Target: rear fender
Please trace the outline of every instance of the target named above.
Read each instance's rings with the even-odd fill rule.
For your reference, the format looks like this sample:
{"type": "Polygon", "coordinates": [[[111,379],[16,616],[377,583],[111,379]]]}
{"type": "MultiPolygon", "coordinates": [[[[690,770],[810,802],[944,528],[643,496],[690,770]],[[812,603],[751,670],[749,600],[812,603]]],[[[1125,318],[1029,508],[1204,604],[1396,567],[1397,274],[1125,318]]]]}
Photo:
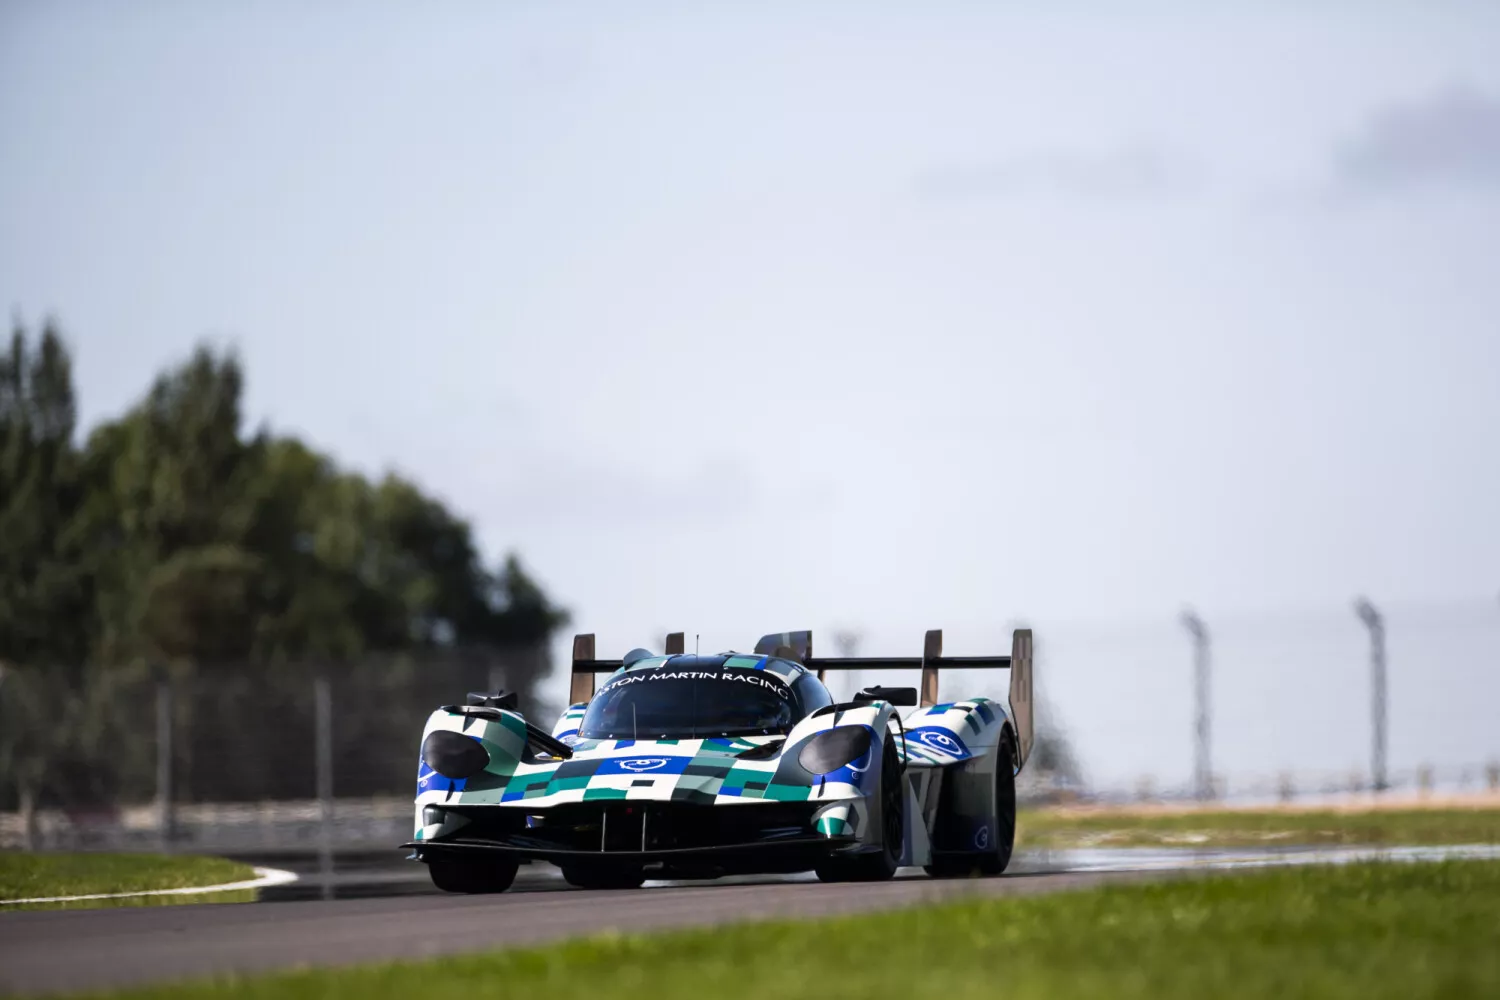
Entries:
{"type": "Polygon", "coordinates": [[[903,746],[908,763],[914,767],[947,767],[992,755],[1002,732],[1009,724],[1008,716],[999,703],[982,697],[969,700],[936,705],[918,710],[905,719],[905,735],[903,746]]]}
{"type": "Polygon", "coordinates": [[[908,717],[905,743],[913,788],[930,842],[929,849],[950,852],[970,851],[993,830],[996,750],[1003,735],[1013,728],[1003,705],[983,697],[921,709],[908,717]]]}

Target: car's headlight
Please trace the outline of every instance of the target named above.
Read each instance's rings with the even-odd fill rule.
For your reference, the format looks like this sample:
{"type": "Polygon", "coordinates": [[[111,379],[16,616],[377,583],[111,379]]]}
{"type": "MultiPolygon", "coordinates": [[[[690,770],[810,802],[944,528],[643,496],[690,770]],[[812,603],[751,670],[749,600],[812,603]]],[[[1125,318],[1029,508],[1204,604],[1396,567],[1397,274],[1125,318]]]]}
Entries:
{"type": "Polygon", "coordinates": [[[824,774],[832,772],[864,756],[870,750],[872,737],[870,729],[863,726],[850,725],[836,727],[816,734],[803,746],[798,756],[799,763],[806,769],[815,774],[824,774]]]}
{"type": "Polygon", "coordinates": [[[466,778],[484,769],[489,761],[489,755],[479,740],[450,730],[437,730],[428,735],[422,744],[421,757],[424,762],[440,775],[453,779],[466,778]]]}

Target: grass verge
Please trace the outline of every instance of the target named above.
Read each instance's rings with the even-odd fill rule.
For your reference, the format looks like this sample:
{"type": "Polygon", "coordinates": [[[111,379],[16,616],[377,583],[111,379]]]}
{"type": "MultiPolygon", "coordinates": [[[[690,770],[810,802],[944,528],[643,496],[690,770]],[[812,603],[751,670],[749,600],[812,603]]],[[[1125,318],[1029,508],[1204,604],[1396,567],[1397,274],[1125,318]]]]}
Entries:
{"type": "MultiPolygon", "coordinates": [[[[253,867],[221,858],[186,855],[78,853],[41,853],[0,851],[0,900],[107,893],[121,893],[211,885],[253,879],[253,867]]],[[[65,904],[27,904],[0,908],[0,912],[33,907],[124,905],[160,905],[181,902],[201,902],[229,899],[254,899],[254,890],[231,893],[83,901],[65,904]]]]}
{"type": "Polygon", "coordinates": [[[228,996],[279,999],[349,997],[367,1000],[421,996],[607,996],[614,1000],[693,1000],[715,998],[885,996],[894,991],[908,1000],[976,1000],[1106,996],[1158,1000],[1211,997],[1401,998],[1500,995],[1500,861],[1417,864],[1381,863],[1277,870],[1030,897],[988,899],[884,914],[810,922],[781,921],[648,936],[600,937],[540,948],[339,970],[314,970],[133,991],[119,995],[140,1000],[183,1000],[228,996]]]}
{"type": "Polygon", "coordinates": [[[1347,811],[1198,811],[1174,813],[1133,812],[1128,810],[1093,812],[1039,809],[1022,811],[1018,817],[1017,843],[1021,849],[1140,846],[1255,846],[1349,844],[1390,845],[1423,845],[1500,843],[1500,809],[1432,809],[1347,811]]]}

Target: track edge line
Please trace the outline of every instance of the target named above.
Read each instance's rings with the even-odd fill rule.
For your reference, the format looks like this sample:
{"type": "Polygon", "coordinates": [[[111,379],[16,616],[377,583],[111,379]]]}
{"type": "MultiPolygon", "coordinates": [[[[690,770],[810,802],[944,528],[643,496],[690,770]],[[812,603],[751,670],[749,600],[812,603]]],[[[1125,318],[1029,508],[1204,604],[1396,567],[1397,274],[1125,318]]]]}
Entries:
{"type": "Polygon", "coordinates": [[[79,895],[0,900],[0,906],[97,900],[166,895],[190,895],[255,889],[292,883],[299,880],[299,876],[293,872],[279,869],[254,867],[255,879],[207,886],[187,887],[119,893],[79,895]]]}

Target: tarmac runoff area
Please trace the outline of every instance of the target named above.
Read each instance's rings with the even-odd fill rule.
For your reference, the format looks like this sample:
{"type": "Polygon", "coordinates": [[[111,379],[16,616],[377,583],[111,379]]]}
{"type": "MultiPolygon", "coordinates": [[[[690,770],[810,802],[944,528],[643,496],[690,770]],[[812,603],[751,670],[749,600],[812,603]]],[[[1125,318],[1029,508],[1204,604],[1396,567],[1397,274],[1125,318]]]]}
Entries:
{"type": "Polygon", "coordinates": [[[973,896],[1025,895],[1239,868],[1348,862],[1369,859],[1500,858],[1500,845],[1417,848],[1093,849],[1018,854],[1006,874],[997,878],[936,880],[913,868],[884,883],[821,885],[812,875],[730,878],[706,882],[650,882],[634,891],[586,891],[569,888],[550,864],[526,865],[510,892],[491,896],[447,895],[433,889],[422,865],[385,855],[324,861],[281,857],[270,864],[299,872],[299,881],[260,889],[261,903],[0,912],[0,993],[37,994],[100,989],[233,973],[249,974],[302,965],[330,966],[520,946],[609,931],[639,932],[685,926],[780,917],[813,917],[890,909],[973,896]]]}

